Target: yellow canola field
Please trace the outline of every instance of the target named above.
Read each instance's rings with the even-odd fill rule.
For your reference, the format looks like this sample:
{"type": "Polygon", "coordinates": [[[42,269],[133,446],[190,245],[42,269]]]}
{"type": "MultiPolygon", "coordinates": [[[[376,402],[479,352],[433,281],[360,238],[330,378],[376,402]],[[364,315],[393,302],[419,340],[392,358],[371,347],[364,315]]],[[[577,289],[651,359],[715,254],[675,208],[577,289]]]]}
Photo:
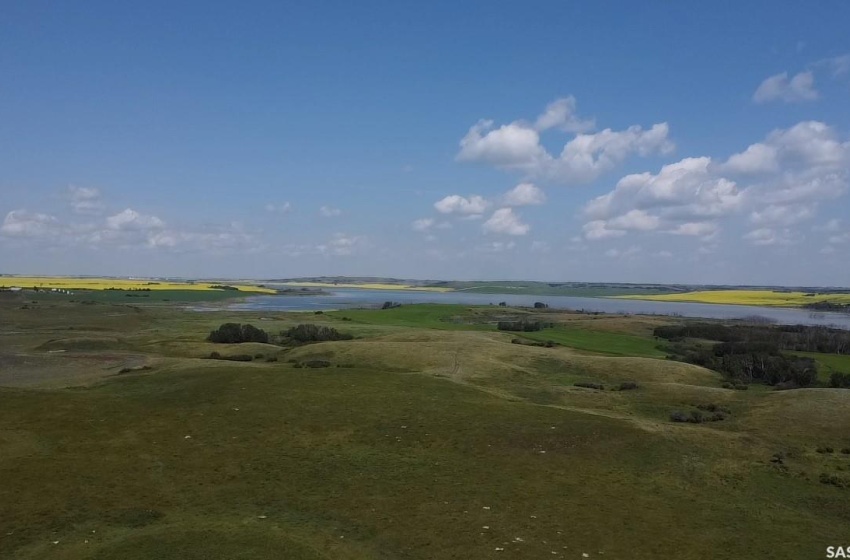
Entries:
{"type": "MultiPolygon", "coordinates": [[[[206,291],[215,290],[212,286],[220,284],[216,282],[189,282],[161,281],[146,279],[91,278],[2,276],[0,280],[0,288],[7,288],[16,287],[27,288],[38,287],[39,289],[98,290],[116,289],[123,290],[189,290],[206,291]]],[[[231,285],[240,291],[249,292],[275,294],[276,290],[248,285],[241,285],[222,283],[224,285],[231,285]]]]}
{"type": "Polygon", "coordinates": [[[431,287],[424,287],[398,284],[376,283],[341,283],[305,282],[287,282],[278,285],[294,287],[334,288],[353,288],[383,290],[401,290],[418,291],[441,292],[446,292],[453,291],[449,288],[431,287]]]}
{"type": "Polygon", "coordinates": [[[679,302],[765,306],[799,307],[807,304],[826,301],[838,304],[850,304],[850,294],[819,294],[809,295],[803,292],[781,292],[765,290],[713,290],[709,291],[698,291],[672,294],[652,295],[635,295],[613,296],[619,298],[679,302]]]}

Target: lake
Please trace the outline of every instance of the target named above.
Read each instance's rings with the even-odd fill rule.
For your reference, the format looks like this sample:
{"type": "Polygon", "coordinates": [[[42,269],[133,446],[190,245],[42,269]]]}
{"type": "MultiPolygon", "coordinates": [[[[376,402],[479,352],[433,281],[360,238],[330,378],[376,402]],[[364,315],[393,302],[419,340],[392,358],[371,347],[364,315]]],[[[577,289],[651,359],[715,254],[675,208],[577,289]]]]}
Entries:
{"type": "MultiPolygon", "coordinates": [[[[831,326],[850,330],[850,314],[821,312],[815,312],[803,309],[638,300],[581,297],[502,294],[482,294],[462,292],[424,292],[401,290],[377,290],[348,288],[335,290],[326,295],[292,296],[252,296],[227,305],[225,309],[256,311],[311,311],[366,307],[378,307],[387,300],[404,304],[433,303],[475,305],[486,305],[506,302],[508,306],[522,306],[531,307],[536,302],[543,302],[552,308],[621,314],[637,314],[679,316],[696,318],[733,319],[756,316],[762,317],[780,324],[797,324],[831,326]]],[[[192,309],[200,311],[218,309],[198,306],[192,309]]]]}

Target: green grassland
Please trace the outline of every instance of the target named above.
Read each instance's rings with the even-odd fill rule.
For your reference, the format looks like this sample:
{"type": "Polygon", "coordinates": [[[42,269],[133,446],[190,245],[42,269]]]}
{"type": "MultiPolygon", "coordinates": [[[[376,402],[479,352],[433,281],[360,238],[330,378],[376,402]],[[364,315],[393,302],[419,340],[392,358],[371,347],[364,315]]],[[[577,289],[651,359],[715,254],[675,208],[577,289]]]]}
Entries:
{"type": "Polygon", "coordinates": [[[814,353],[816,352],[794,352],[796,355],[808,357],[815,359],[818,364],[818,369],[819,379],[826,384],[832,372],[850,373],[850,355],[844,354],[814,353]]]}
{"type": "Polygon", "coordinates": [[[850,391],[827,389],[783,391],[721,389],[718,374],[692,365],[660,359],[650,330],[662,320],[461,306],[408,306],[387,310],[347,310],[319,315],[220,311],[196,313],[126,302],[80,303],[44,302],[22,308],[23,299],[4,297],[0,309],[0,557],[22,559],[274,559],[695,558],[821,558],[827,545],[842,541],[850,518],[850,490],[818,482],[821,473],[847,476],[850,458],[839,450],[850,446],[850,391]],[[355,339],[284,348],[270,344],[214,345],[203,339],[224,321],[249,322],[274,334],[301,322],[315,322],[354,335],[355,339]],[[549,349],[510,343],[515,334],[495,331],[495,322],[508,315],[553,321],[556,328],[523,335],[555,340],[562,345],[549,349]],[[669,412],[711,402],[732,410],[728,420],[704,425],[670,423],[669,412]],[[263,356],[246,363],[204,359],[213,351],[263,356]],[[294,362],[328,359],[330,368],[296,368],[294,362]],[[636,391],[609,390],[626,380],[639,383],[636,391]],[[576,382],[604,383],[604,391],[575,387],[576,382]],[[817,446],[832,446],[834,453],[817,453],[817,446]]]}
{"type": "Polygon", "coordinates": [[[129,305],[140,304],[146,305],[157,304],[165,305],[177,303],[215,302],[260,295],[251,292],[232,290],[171,290],[163,289],[150,291],[128,290],[77,290],[70,294],[57,293],[48,291],[26,292],[27,299],[41,303],[69,302],[87,302],[129,304],[129,305]]]}

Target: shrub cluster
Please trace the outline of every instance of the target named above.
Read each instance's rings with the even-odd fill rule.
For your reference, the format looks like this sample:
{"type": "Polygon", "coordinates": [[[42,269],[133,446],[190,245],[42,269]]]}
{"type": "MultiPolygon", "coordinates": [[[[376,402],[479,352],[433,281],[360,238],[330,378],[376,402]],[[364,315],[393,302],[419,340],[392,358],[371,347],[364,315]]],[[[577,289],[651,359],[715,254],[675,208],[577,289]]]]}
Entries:
{"type": "Polygon", "coordinates": [[[727,415],[731,414],[730,409],[711,403],[707,404],[700,404],[696,405],[696,410],[693,410],[689,413],[681,411],[675,411],[670,414],[670,420],[674,422],[691,423],[699,424],[701,423],[721,421],[726,419],[727,415]]]}
{"type": "Polygon", "coordinates": [[[530,346],[552,348],[558,345],[554,341],[548,340],[544,342],[542,341],[534,341],[526,339],[515,338],[511,340],[511,344],[516,344],[530,346]]]}
{"type": "Polygon", "coordinates": [[[318,326],[314,324],[300,324],[281,333],[281,336],[297,342],[303,343],[327,341],[350,340],[354,337],[350,334],[342,333],[333,328],[325,326],[318,326]]]}
{"type": "Polygon", "coordinates": [[[738,325],[730,326],[717,323],[692,322],[679,325],[669,325],[657,327],[654,331],[654,336],[673,341],[688,338],[696,338],[724,342],[767,343],[782,351],[801,351],[845,354],[850,350],[850,332],[841,329],[818,326],[792,325],[738,325]]]}
{"type": "Polygon", "coordinates": [[[834,372],[830,375],[829,383],[829,387],[834,388],[850,388],[850,373],[834,372]]]}
{"type": "Polygon", "coordinates": [[[296,360],[289,360],[290,363],[292,363],[294,368],[326,368],[331,366],[331,362],[327,360],[315,359],[307,360],[303,362],[300,362],[296,360]]]}
{"type": "Polygon", "coordinates": [[[226,356],[224,356],[217,352],[212,352],[209,357],[209,359],[244,362],[249,362],[253,360],[253,356],[246,354],[241,354],[226,356]]]}
{"type": "Polygon", "coordinates": [[[210,332],[207,340],[214,343],[239,343],[250,342],[269,343],[269,337],[266,332],[249,324],[242,325],[237,323],[224,323],[217,329],[210,332]]]}
{"type": "Polygon", "coordinates": [[[707,323],[695,323],[686,325],[657,327],[654,335],[670,340],[673,344],[668,347],[674,358],[718,371],[730,380],[734,388],[755,381],[782,388],[806,387],[817,381],[817,364],[812,358],[784,355],[782,350],[803,350],[819,348],[829,343],[839,347],[843,336],[850,340],[850,335],[835,333],[830,329],[801,327],[771,326],[729,326],[707,323]],[[711,345],[688,343],[685,338],[705,338],[720,341],[711,345]]]}
{"type": "Polygon", "coordinates": [[[604,385],[596,383],[586,382],[578,382],[573,384],[575,385],[573,386],[598,390],[604,390],[604,385]]]}
{"type": "Polygon", "coordinates": [[[539,331],[547,327],[551,327],[552,325],[548,323],[542,323],[538,321],[518,320],[520,321],[499,321],[497,324],[497,329],[503,331],[526,332],[530,332],[539,331]]]}
{"type": "Polygon", "coordinates": [[[820,473],[819,480],[822,484],[826,484],[838,487],[839,488],[850,488],[850,480],[837,475],[825,473],[820,473]]]}

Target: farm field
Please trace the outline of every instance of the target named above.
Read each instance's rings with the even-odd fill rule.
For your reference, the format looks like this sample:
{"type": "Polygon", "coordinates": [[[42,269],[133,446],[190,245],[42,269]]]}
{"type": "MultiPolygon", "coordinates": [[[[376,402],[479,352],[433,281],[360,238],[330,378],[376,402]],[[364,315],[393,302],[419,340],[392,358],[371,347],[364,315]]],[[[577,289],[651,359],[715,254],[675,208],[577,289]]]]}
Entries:
{"type": "Polygon", "coordinates": [[[447,288],[419,286],[404,284],[369,282],[308,282],[289,282],[275,283],[276,286],[293,287],[325,288],[329,289],[336,288],[340,289],[351,288],[383,290],[395,290],[416,291],[439,292],[446,292],[451,290],[447,288]]]}
{"type": "Polygon", "coordinates": [[[843,477],[850,467],[850,390],[817,388],[786,391],[722,389],[718,373],[664,358],[651,333],[665,318],[592,315],[485,307],[417,305],[384,310],[350,310],[318,314],[217,311],[193,313],[132,301],[87,304],[48,300],[32,305],[19,294],[0,294],[0,491],[0,557],[20,559],[279,559],[685,558],[820,558],[828,545],[844,537],[850,517],[850,489],[820,482],[822,473],[843,477]],[[354,338],[294,346],[268,343],[213,344],[204,339],[224,322],[249,323],[275,335],[300,323],[333,328],[354,338]],[[556,328],[520,335],[525,338],[558,339],[554,349],[510,343],[521,334],[497,331],[494,324],[505,317],[554,321],[556,328]],[[669,413],[711,403],[731,411],[723,422],[672,424],[669,413]],[[226,357],[249,356],[248,362],[208,359],[212,351],[226,357]],[[575,383],[603,385],[602,390],[579,387],[575,383]],[[638,388],[615,391],[628,381],[638,388]]]}
{"type": "Polygon", "coordinates": [[[656,295],[629,295],[611,296],[626,299],[636,299],[703,303],[766,306],[799,307],[814,303],[827,302],[846,305],[850,303],[850,294],[838,294],[834,293],[822,294],[798,292],[785,292],[765,290],[712,290],[656,295]]]}
{"type": "MultiPolygon", "coordinates": [[[[105,278],[81,277],[44,277],[22,276],[0,276],[0,288],[7,288],[18,287],[29,288],[36,287],[41,290],[59,289],[72,290],[119,290],[134,291],[143,290],[157,291],[161,290],[176,291],[222,291],[221,287],[216,287],[216,282],[180,282],[143,279],[105,278]]],[[[235,290],[258,294],[274,294],[277,290],[251,285],[232,285],[231,291],[235,290]]]]}

